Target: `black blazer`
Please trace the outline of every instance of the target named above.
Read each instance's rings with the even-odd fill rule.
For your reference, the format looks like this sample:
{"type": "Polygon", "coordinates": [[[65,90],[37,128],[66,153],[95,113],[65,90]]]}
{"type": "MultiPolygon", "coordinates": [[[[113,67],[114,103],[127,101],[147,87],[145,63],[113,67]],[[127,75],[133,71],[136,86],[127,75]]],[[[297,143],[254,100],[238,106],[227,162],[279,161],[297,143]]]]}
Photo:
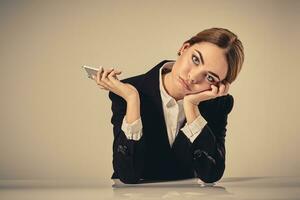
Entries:
{"type": "MultiPolygon", "coordinates": [[[[112,102],[112,115],[111,122],[113,126],[114,139],[113,144],[113,166],[114,172],[111,179],[119,178],[124,183],[138,183],[142,181],[163,180],[175,180],[199,177],[202,181],[210,183],[218,181],[223,175],[225,167],[225,142],[227,119],[228,113],[232,110],[233,104],[233,98],[229,93],[228,95],[201,102],[198,106],[201,115],[206,119],[207,123],[192,144],[180,129],[171,148],[169,144],[168,136],[163,112],[162,103],[159,86],[159,70],[162,65],[170,60],[164,60],[158,64],[145,74],[140,75],[121,80],[124,83],[129,83],[136,87],[140,96],[140,100],[141,118],[143,126],[143,134],[139,141],[128,140],[121,129],[122,121],[126,113],[126,101],[121,97],[109,91],[109,97],[112,102]]],[[[184,126],[187,120],[185,120],[180,128],[184,126]]]]}

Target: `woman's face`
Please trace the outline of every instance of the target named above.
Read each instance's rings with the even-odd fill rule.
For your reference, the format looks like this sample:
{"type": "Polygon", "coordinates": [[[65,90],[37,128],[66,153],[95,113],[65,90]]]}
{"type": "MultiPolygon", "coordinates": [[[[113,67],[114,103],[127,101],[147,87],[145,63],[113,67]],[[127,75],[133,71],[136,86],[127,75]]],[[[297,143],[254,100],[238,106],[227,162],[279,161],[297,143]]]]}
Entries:
{"type": "Polygon", "coordinates": [[[182,98],[186,95],[196,93],[207,90],[210,90],[212,84],[218,86],[219,82],[224,80],[226,76],[228,67],[224,51],[225,50],[212,43],[206,42],[201,42],[190,46],[187,42],[181,47],[180,52],[181,54],[176,61],[173,66],[171,74],[173,87],[174,90],[177,90],[178,95],[182,97],[182,98]],[[188,88],[182,84],[182,80],[187,84],[188,88]]]}

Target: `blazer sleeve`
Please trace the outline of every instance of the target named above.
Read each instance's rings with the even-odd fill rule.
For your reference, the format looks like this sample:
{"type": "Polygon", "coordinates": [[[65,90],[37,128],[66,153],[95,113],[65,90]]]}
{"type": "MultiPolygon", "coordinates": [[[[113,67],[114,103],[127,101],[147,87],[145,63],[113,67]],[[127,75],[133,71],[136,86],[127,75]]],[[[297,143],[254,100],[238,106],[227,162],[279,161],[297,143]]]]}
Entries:
{"type": "Polygon", "coordinates": [[[121,97],[110,91],[109,92],[109,97],[112,102],[112,107],[111,105],[112,113],[111,122],[113,126],[113,132],[114,136],[113,145],[113,167],[114,171],[119,179],[124,183],[129,184],[137,183],[140,179],[144,166],[144,160],[145,144],[143,136],[137,141],[132,139],[128,139],[122,129],[122,124],[124,117],[126,113],[126,101],[121,97]]]}
{"type": "Polygon", "coordinates": [[[174,142],[173,146],[173,150],[177,159],[178,163],[183,170],[188,170],[192,167],[196,174],[196,176],[204,182],[209,183],[215,182],[219,180],[223,175],[225,168],[225,142],[227,119],[228,115],[231,111],[233,107],[234,101],[233,97],[229,94],[228,96],[219,98],[217,105],[214,109],[210,109],[205,113],[207,123],[196,138],[193,143],[190,141],[182,131],[179,131],[178,135],[174,142]]]}

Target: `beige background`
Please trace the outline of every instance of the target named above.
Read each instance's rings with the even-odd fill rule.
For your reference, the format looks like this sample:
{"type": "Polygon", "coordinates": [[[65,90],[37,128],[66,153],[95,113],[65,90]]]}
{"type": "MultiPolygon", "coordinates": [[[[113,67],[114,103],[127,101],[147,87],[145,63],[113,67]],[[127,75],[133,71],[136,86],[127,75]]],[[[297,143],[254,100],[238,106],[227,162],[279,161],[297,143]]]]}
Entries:
{"type": "Polygon", "coordinates": [[[100,65],[122,69],[123,73],[119,78],[125,78],[145,72],[164,59],[176,59],[176,54],[182,42],[203,29],[214,27],[225,27],[238,34],[244,45],[246,57],[242,72],[230,90],[235,99],[235,107],[230,115],[226,143],[226,168],[224,177],[247,176],[299,176],[300,158],[298,151],[300,141],[299,130],[299,97],[298,76],[300,71],[299,48],[300,28],[298,22],[300,18],[300,1],[180,1],[7,1],[0,1],[0,58],[1,62],[0,81],[1,92],[0,137],[0,179],[101,179],[109,182],[112,171],[112,132],[110,102],[106,91],[99,89],[95,83],[86,78],[81,66],[85,64],[93,66],[100,65]]]}

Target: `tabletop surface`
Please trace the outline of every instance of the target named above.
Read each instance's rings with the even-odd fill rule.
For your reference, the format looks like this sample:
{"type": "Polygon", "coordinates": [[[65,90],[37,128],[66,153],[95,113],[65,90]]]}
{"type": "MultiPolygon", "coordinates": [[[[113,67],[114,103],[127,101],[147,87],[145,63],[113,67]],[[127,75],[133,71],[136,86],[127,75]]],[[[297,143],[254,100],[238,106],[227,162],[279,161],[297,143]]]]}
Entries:
{"type": "Polygon", "coordinates": [[[198,179],[191,179],[176,181],[159,182],[138,184],[123,184],[117,180],[113,180],[105,183],[98,180],[20,180],[0,180],[0,200],[16,200],[20,199],[24,200],[31,199],[29,200],[41,199],[45,200],[52,199],[61,199],[65,200],[72,199],[135,199],[141,200],[146,199],[197,199],[236,199],[240,200],[257,199],[270,200],[268,199],[285,200],[289,200],[300,199],[300,177],[226,177],[213,184],[205,184],[198,179]]]}

